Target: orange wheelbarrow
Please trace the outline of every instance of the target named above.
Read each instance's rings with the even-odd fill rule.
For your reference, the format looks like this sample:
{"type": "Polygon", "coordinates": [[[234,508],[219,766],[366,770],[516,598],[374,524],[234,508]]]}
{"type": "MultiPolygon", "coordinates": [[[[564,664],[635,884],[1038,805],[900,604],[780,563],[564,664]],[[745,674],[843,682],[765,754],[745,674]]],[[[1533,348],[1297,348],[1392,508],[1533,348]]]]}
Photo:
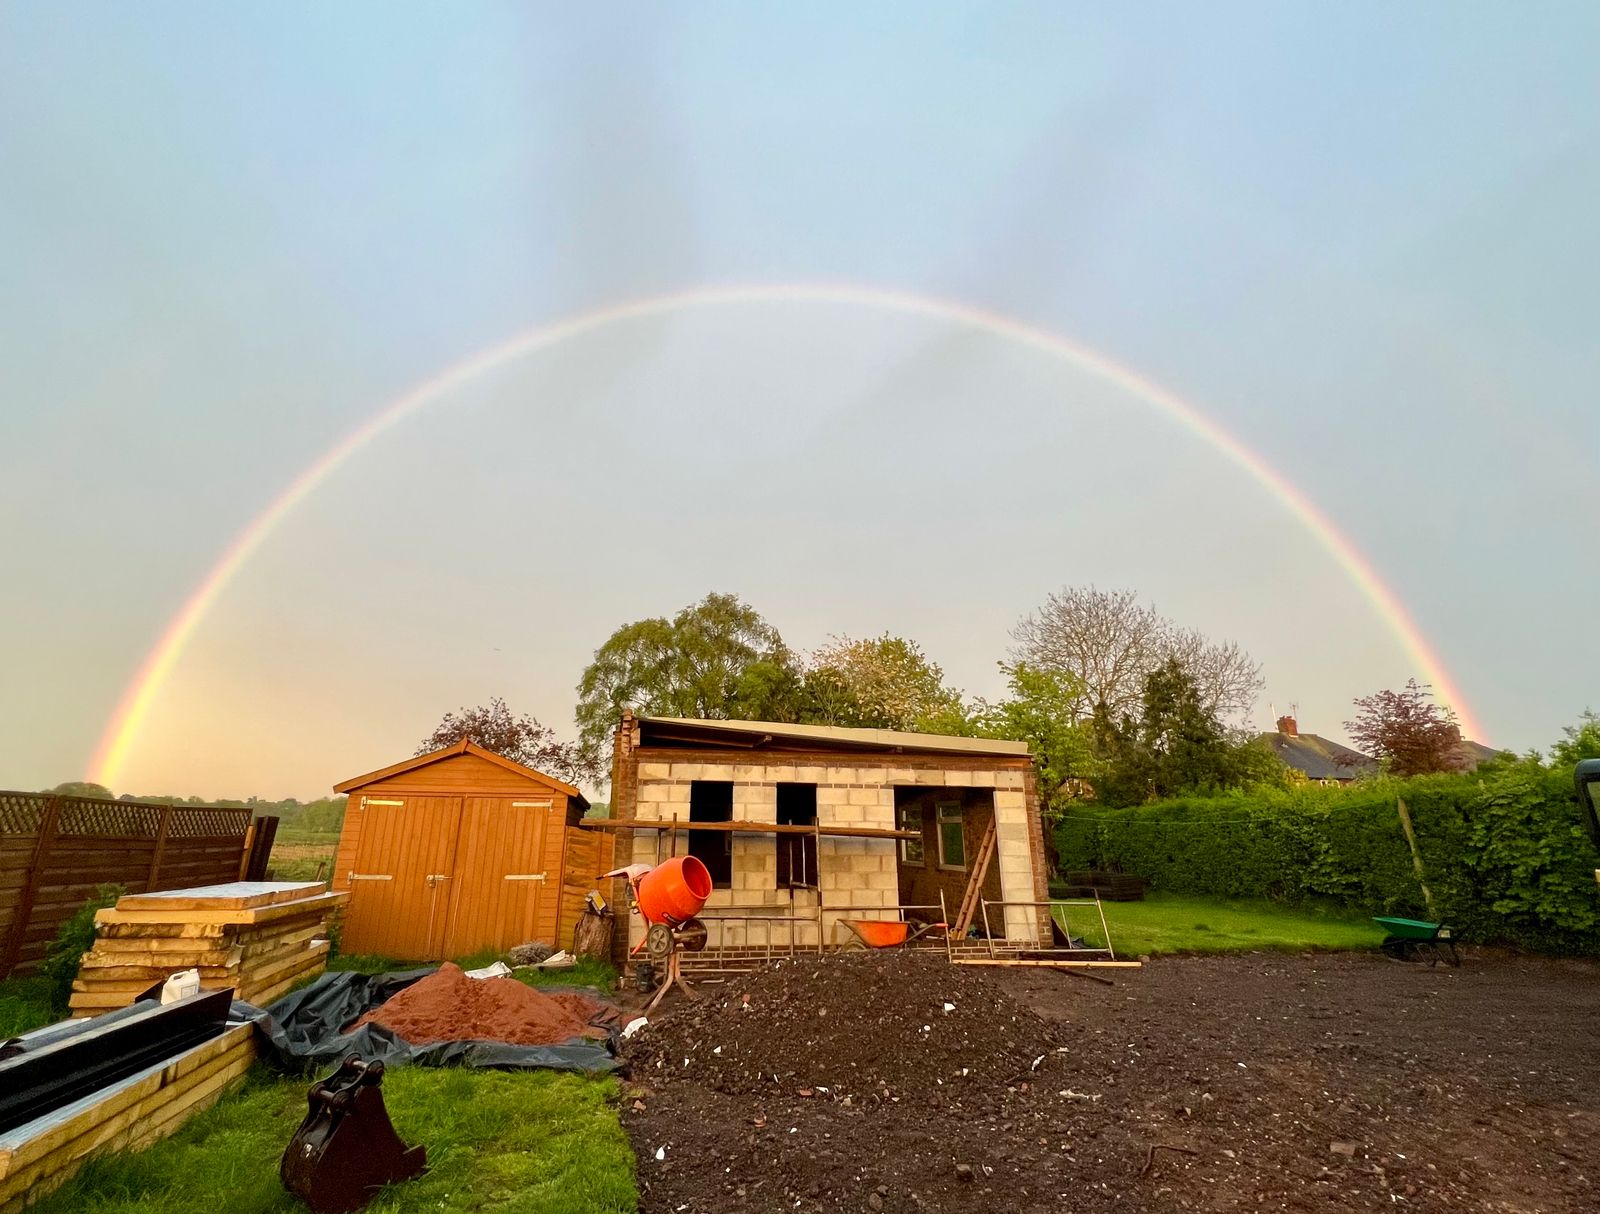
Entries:
{"type": "Polygon", "coordinates": [[[837,923],[849,930],[851,937],[843,946],[848,949],[883,949],[904,947],[925,934],[937,930],[948,930],[948,925],[944,923],[923,923],[915,925],[899,920],[841,920],[837,923]]]}

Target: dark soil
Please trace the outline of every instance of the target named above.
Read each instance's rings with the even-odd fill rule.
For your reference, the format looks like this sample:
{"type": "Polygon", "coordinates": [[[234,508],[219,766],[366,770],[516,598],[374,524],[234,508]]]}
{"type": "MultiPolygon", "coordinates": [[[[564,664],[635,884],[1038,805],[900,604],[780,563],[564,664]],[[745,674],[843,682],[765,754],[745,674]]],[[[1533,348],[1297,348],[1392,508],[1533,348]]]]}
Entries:
{"type": "Polygon", "coordinates": [[[789,963],[704,991],[702,1003],[683,1003],[628,1043],[634,1084],[622,1112],[637,1154],[643,1212],[870,1210],[896,1212],[1258,1210],[1593,1211],[1600,1205],[1600,966],[1472,954],[1460,970],[1400,964],[1371,955],[1265,955],[1162,960],[1114,975],[1110,988],[1049,971],[951,968],[941,958],[864,953],[789,963]]]}

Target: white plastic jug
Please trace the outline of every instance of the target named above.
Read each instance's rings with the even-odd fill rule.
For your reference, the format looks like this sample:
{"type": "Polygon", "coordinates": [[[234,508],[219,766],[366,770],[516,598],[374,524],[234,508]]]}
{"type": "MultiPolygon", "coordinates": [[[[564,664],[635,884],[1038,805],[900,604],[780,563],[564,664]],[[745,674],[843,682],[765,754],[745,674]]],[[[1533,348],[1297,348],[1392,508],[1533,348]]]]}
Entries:
{"type": "Polygon", "coordinates": [[[162,1006],[199,994],[201,989],[200,977],[197,969],[192,968],[174,973],[167,979],[162,988],[160,999],[162,1006]]]}

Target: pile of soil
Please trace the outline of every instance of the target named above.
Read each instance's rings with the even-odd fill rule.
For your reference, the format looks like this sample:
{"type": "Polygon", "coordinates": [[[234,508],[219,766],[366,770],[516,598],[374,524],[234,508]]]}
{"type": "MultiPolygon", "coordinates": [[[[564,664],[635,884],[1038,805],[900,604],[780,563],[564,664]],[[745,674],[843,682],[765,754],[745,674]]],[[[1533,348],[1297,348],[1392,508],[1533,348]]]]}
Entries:
{"type": "Polygon", "coordinates": [[[1102,986],[1044,970],[965,970],[904,954],[866,954],[793,962],[713,988],[704,1002],[683,1004],[627,1043],[635,1081],[622,1115],[635,1148],[643,1214],[850,1210],[904,1214],[1073,1211],[1576,1211],[1600,1208],[1600,1053],[1592,1028],[1600,1014],[1600,967],[1479,953],[1458,970],[1398,964],[1373,955],[1262,955],[1160,960],[1102,986]]]}
{"type": "Polygon", "coordinates": [[[577,992],[543,993],[511,978],[470,979],[458,965],[446,962],[437,972],[413,984],[356,1021],[352,1028],[369,1023],[381,1024],[412,1045],[459,1040],[494,1041],[520,1045],[555,1044],[586,1035],[604,1036],[606,1030],[597,1023],[615,1017],[615,1009],[577,992]]]}

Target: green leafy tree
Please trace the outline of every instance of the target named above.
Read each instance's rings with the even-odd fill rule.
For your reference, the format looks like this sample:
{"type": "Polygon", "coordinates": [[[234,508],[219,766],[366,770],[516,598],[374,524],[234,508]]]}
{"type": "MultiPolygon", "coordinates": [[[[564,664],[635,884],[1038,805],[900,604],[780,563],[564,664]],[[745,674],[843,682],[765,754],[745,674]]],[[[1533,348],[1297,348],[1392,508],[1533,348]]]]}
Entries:
{"type": "Polygon", "coordinates": [[[1345,722],[1345,727],[1358,748],[1384,762],[1391,774],[1402,777],[1448,772],[1460,766],[1454,754],[1462,739],[1453,711],[1433,702],[1431,689],[1411,678],[1402,691],[1385,690],[1354,700],[1358,713],[1354,720],[1345,722]]]}
{"type": "Polygon", "coordinates": [[[111,800],[116,799],[111,790],[97,783],[85,782],[65,782],[45,791],[51,795],[70,797],[111,800]]]}
{"type": "Polygon", "coordinates": [[[1585,710],[1576,725],[1565,727],[1563,731],[1564,737],[1551,748],[1551,763],[1558,767],[1572,767],[1581,760],[1600,758],[1600,716],[1591,710],[1585,710]]]}
{"type": "Polygon", "coordinates": [[[1259,742],[1229,732],[1219,721],[1215,710],[1207,705],[1194,678],[1177,658],[1170,658],[1146,676],[1139,718],[1115,722],[1107,705],[1099,704],[1091,723],[1092,740],[1103,766],[1095,785],[1098,799],[1109,805],[1124,806],[1189,793],[1212,793],[1264,784],[1285,785],[1289,776],[1283,764],[1259,742]]]}
{"type": "Polygon", "coordinates": [[[446,714],[437,727],[419,744],[416,754],[421,755],[446,748],[464,739],[513,761],[573,784],[599,781],[599,766],[589,762],[579,746],[558,741],[553,731],[528,715],[514,716],[502,699],[495,697],[489,704],[446,714]]]}
{"type": "Polygon", "coordinates": [[[782,673],[795,671],[795,663],[777,631],[752,608],[733,595],[715,593],[678,612],[670,621],[660,617],[637,621],[618,628],[596,652],[579,683],[576,715],[584,761],[597,769],[602,765],[618,715],[625,707],[649,715],[727,719],[757,707],[761,712],[792,712],[793,707],[778,694],[788,685],[782,673]]]}

